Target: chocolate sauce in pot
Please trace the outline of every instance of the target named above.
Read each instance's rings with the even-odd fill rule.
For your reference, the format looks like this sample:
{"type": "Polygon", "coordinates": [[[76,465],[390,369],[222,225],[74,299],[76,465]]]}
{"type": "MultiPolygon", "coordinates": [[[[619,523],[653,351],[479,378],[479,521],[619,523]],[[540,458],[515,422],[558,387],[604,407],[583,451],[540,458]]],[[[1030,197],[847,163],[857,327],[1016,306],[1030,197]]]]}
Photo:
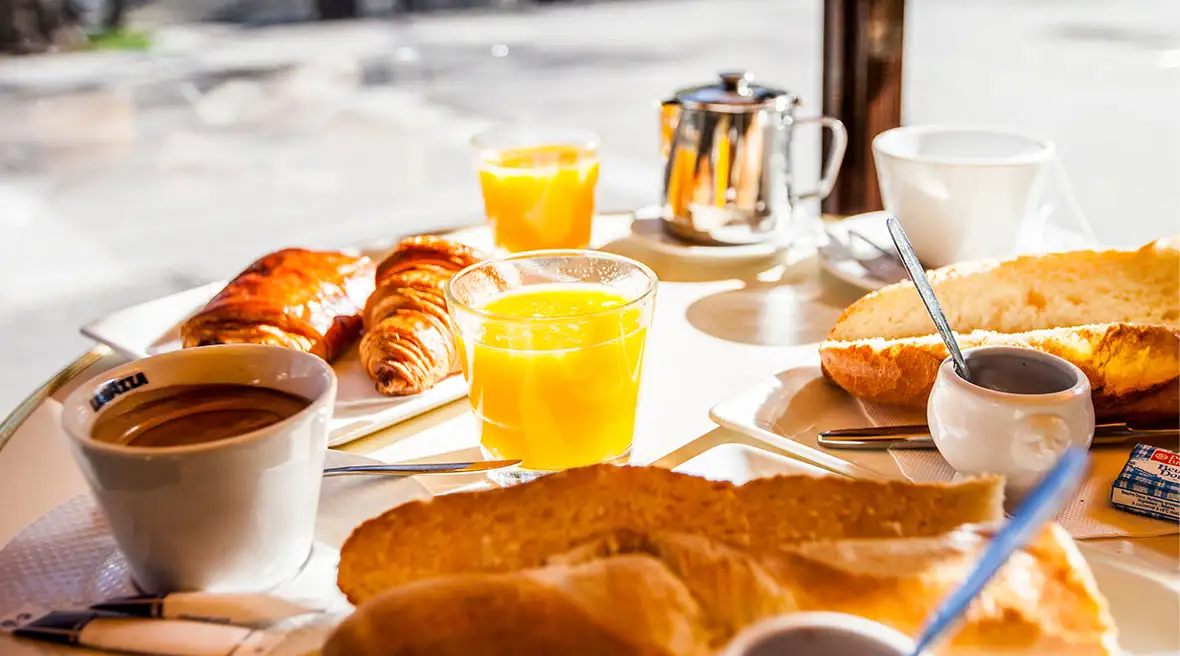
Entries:
{"type": "Polygon", "coordinates": [[[975,385],[996,391],[1013,394],[1034,395],[1059,393],[1068,390],[1078,382],[1075,374],[1059,365],[1034,357],[1030,357],[1002,351],[973,353],[969,354],[966,359],[972,380],[975,385]]]}

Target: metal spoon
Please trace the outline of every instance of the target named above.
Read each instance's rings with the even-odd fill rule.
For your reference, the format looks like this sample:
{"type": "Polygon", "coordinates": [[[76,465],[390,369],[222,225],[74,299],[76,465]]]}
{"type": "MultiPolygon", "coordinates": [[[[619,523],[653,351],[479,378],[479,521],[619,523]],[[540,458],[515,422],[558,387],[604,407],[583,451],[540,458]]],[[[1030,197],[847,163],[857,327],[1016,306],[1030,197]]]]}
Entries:
{"type": "Polygon", "coordinates": [[[995,536],[978,563],[961,586],[949,595],[934,612],[916,642],[912,655],[917,656],[936,642],[945,630],[953,626],[972,601],[1007,561],[1012,553],[1026,545],[1044,524],[1054,517],[1071,497],[1087,470],[1087,449],[1072,447],[1064,452],[1052,469],[1047,472],[1030,492],[1005,526],[995,536]]]}
{"type": "Polygon", "coordinates": [[[965,360],[932,288],[905,232],[896,218],[891,216],[886,219],[887,227],[903,263],[924,304],[952,358],[955,369],[964,380],[971,381],[968,368],[965,360]]]}
{"type": "Polygon", "coordinates": [[[522,461],[518,459],[513,460],[478,461],[445,463],[426,463],[346,466],[326,468],[322,474],[326,477],[346,475],[367,475],[376,474],[408,476],[422,474],[440,474],[463,473],[486,471],[519,465],[522,461]]]}

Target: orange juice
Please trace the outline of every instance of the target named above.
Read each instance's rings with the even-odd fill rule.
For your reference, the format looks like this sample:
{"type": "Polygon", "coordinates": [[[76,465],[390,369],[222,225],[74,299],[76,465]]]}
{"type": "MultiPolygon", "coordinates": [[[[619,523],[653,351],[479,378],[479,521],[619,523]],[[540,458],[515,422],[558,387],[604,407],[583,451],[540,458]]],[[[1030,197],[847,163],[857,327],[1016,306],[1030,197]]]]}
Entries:
{"type": "Polygon", "coordinates": [[[573,145],[547,145],[485,152],[481,158],[479,175],[484,197],[486,214],[490,223],[496,245],[510,252],[560,248],[584,248],[589,244],[594,203],[594,194],[599,165],[595,150],[573,145]]]}
{"type": "Polygon", "coordinates": [[[481,424],[481,446],[494,457],[522,459],[522,469],[557,470],[612,460],[627,454],[633,438],[636,407],[648,317],[642,304],[627,305],[628,299],[606,285],[587,283],[556,283],[519,288],[492,299],[480,308],[483,312],[526,321],[486,319],[476,343],[462,344],[464,372],[470,383],[470,399],[481,424]]]}

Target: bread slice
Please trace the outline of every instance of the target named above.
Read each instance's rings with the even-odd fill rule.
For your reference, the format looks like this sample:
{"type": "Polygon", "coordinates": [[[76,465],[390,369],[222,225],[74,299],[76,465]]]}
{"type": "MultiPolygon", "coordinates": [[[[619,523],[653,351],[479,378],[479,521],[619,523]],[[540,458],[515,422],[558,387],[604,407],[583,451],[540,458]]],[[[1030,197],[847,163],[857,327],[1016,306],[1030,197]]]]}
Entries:
{"type": "MultiPolygon", "coordinates": [[[[1089,378],[1096,416],[1100,418],[1163,416],[1175,416],[1180,410],[1180,330],[1170,326],[1115,323],[1040,330],[1011,334],[980,330],[956,336],[962,348],[989,345],[1022,346],[1054,354],[1077,365],[1089,378]]],[[[873,338],[848,341],[824,341],[820,347],[821,367],[826,376],[853,395],[870,402],[915,409],[924,409],[941,362],[948,356],[945,347],[937,334],[919,337],[889,339],[873,338]]]]}
{"type": "MultiPolygon", "coordinates": [[[[961,334],[981,330],[1005,333],[1019,333],[1053,328],[1112,323],[1138,323],[1177,327],[1180,323],[1180,239],[1167,239],[1154,241],[1137,250],[1079,251],[1022,257],[1006,261],[985,261],[957,264],[932,271],[927,275],[953,330],[961,334]]],[[[830,332],[828,340],[843,341],[877,338],[894,339],[917,337],[934,333],[934,328],[912,284],[906,280],[869,294],[847,308],[830,332]]]]}
{"type": "Polygon", "coordinates": [[[798,476],[759,480],[740,487],[656,468],[597,465],[551,475],[527,484],[506,488],[454,494],[400,506],[360,525],[342,546],[337,587],[356,605],[387,589],[426,578],[459,573],[502,573],[537,567],[553,556],[601,536],[628,530],[641,533],[667,531],[704,536],[729,545],[767,547],[808,540],[860,537],[933,535],[965,523],[989,521],[1002,517],[1002,484],[994,477],[953,484],[907,484],[798,476]]]}
{"type": "Polygon", "coordinates": [[[627,556],[569,566],[556,566],[507,574],[465,574],[414,582],[386,592],[360,607],[333,632],[323,649],[323,656],[516,656],[520,654],[544,654],[620,656],[707,656],[712,653],[707,619],[686,586],[655,559],[644,556],[627,556]]]}
{"type": "MultiPolygon", "coordinates": [[[[409,584],[381,594],[363,605],[333,633],[324,650],[325,656],[386,656],[427,653],[481,656],[520,653],[663,656],[715,654],[743,628],[768,617],[802,611],[838,611],[868,617],[913,636],[940,602],[963,580],[987,545],[986,537],[972,529],[923,538],[806,542],[756,554],[697,535],[667,533],[610,535],[573,553],[557,555],[545,567],[506,574],[458,574],[409,584]]],[[[1070,538],[1054,525],[1012,558],[976,599],[941,654],[1112,654],[1118,650],[1107,605],[1070,538]]]]}
{"type": "Polygon", "coordinates": [[[342,547],[337,586],[355,604],[381,591],[419,579],[460,572],[509,572],[539,566],[547,557],[593,537],[620,529],[653,530],[657,528],[706,535],[737,544],[747,539],[749,525],[743,514],[737,511],[733,484],[678,474],[663,469],[601,465],[553,474],[529,483],[512,487],[453,494],[404,504],[358,526],[342,547]]]}
{"type": "Polygon", "coordinates": [[[735,495],[751,529],[744,546],[756,551],[774,551],[785,545],[811,541],[856,538],[890,538],[941,535],[963,524],[991,521],[1003,517],[1003,493],[1000,477],[970,478],[954,484],[871,481],[831,477],[779,477],[756,479],[736,488],[735,495]]]}
{"type": "MultiPolygon", "coordinates": [[[[964,348],[987,345],[1025,346],[1061,356],[1081,368],[1089,377],[1097,417],[1177,416],[1180,408],[1180,241],[1160,239],[1134,251],[1079,251],[955,265],[928,273],[949,323],[964,348]]],[[[939,366],[947,354],[911,283],[905,281],[871,293],[847,308],[820,347],[823,374],[855,396],[871,402],[917,409],[924,408],[939,366]]]]}

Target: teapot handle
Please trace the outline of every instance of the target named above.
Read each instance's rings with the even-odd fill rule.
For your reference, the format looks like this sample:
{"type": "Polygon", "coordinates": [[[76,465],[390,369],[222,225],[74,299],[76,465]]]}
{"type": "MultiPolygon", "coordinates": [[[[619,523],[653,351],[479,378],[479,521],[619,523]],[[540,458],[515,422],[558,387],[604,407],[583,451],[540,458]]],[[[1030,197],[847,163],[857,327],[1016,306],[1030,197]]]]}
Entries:
{"type": "Polygon", "coordinates": [[[847,131],[843,123],[835,118],[826,116],[799,117],[793,120],[794,125],[811,122],[819,123],[822,128],[831,129],[833,138],[827,153],[828,161],[823,171],[816,190],[798,194],[797,199],[808,199],[812,198],[823,199],[829,195],[833,188],[843,160],[847,144],[847,131]]]}

